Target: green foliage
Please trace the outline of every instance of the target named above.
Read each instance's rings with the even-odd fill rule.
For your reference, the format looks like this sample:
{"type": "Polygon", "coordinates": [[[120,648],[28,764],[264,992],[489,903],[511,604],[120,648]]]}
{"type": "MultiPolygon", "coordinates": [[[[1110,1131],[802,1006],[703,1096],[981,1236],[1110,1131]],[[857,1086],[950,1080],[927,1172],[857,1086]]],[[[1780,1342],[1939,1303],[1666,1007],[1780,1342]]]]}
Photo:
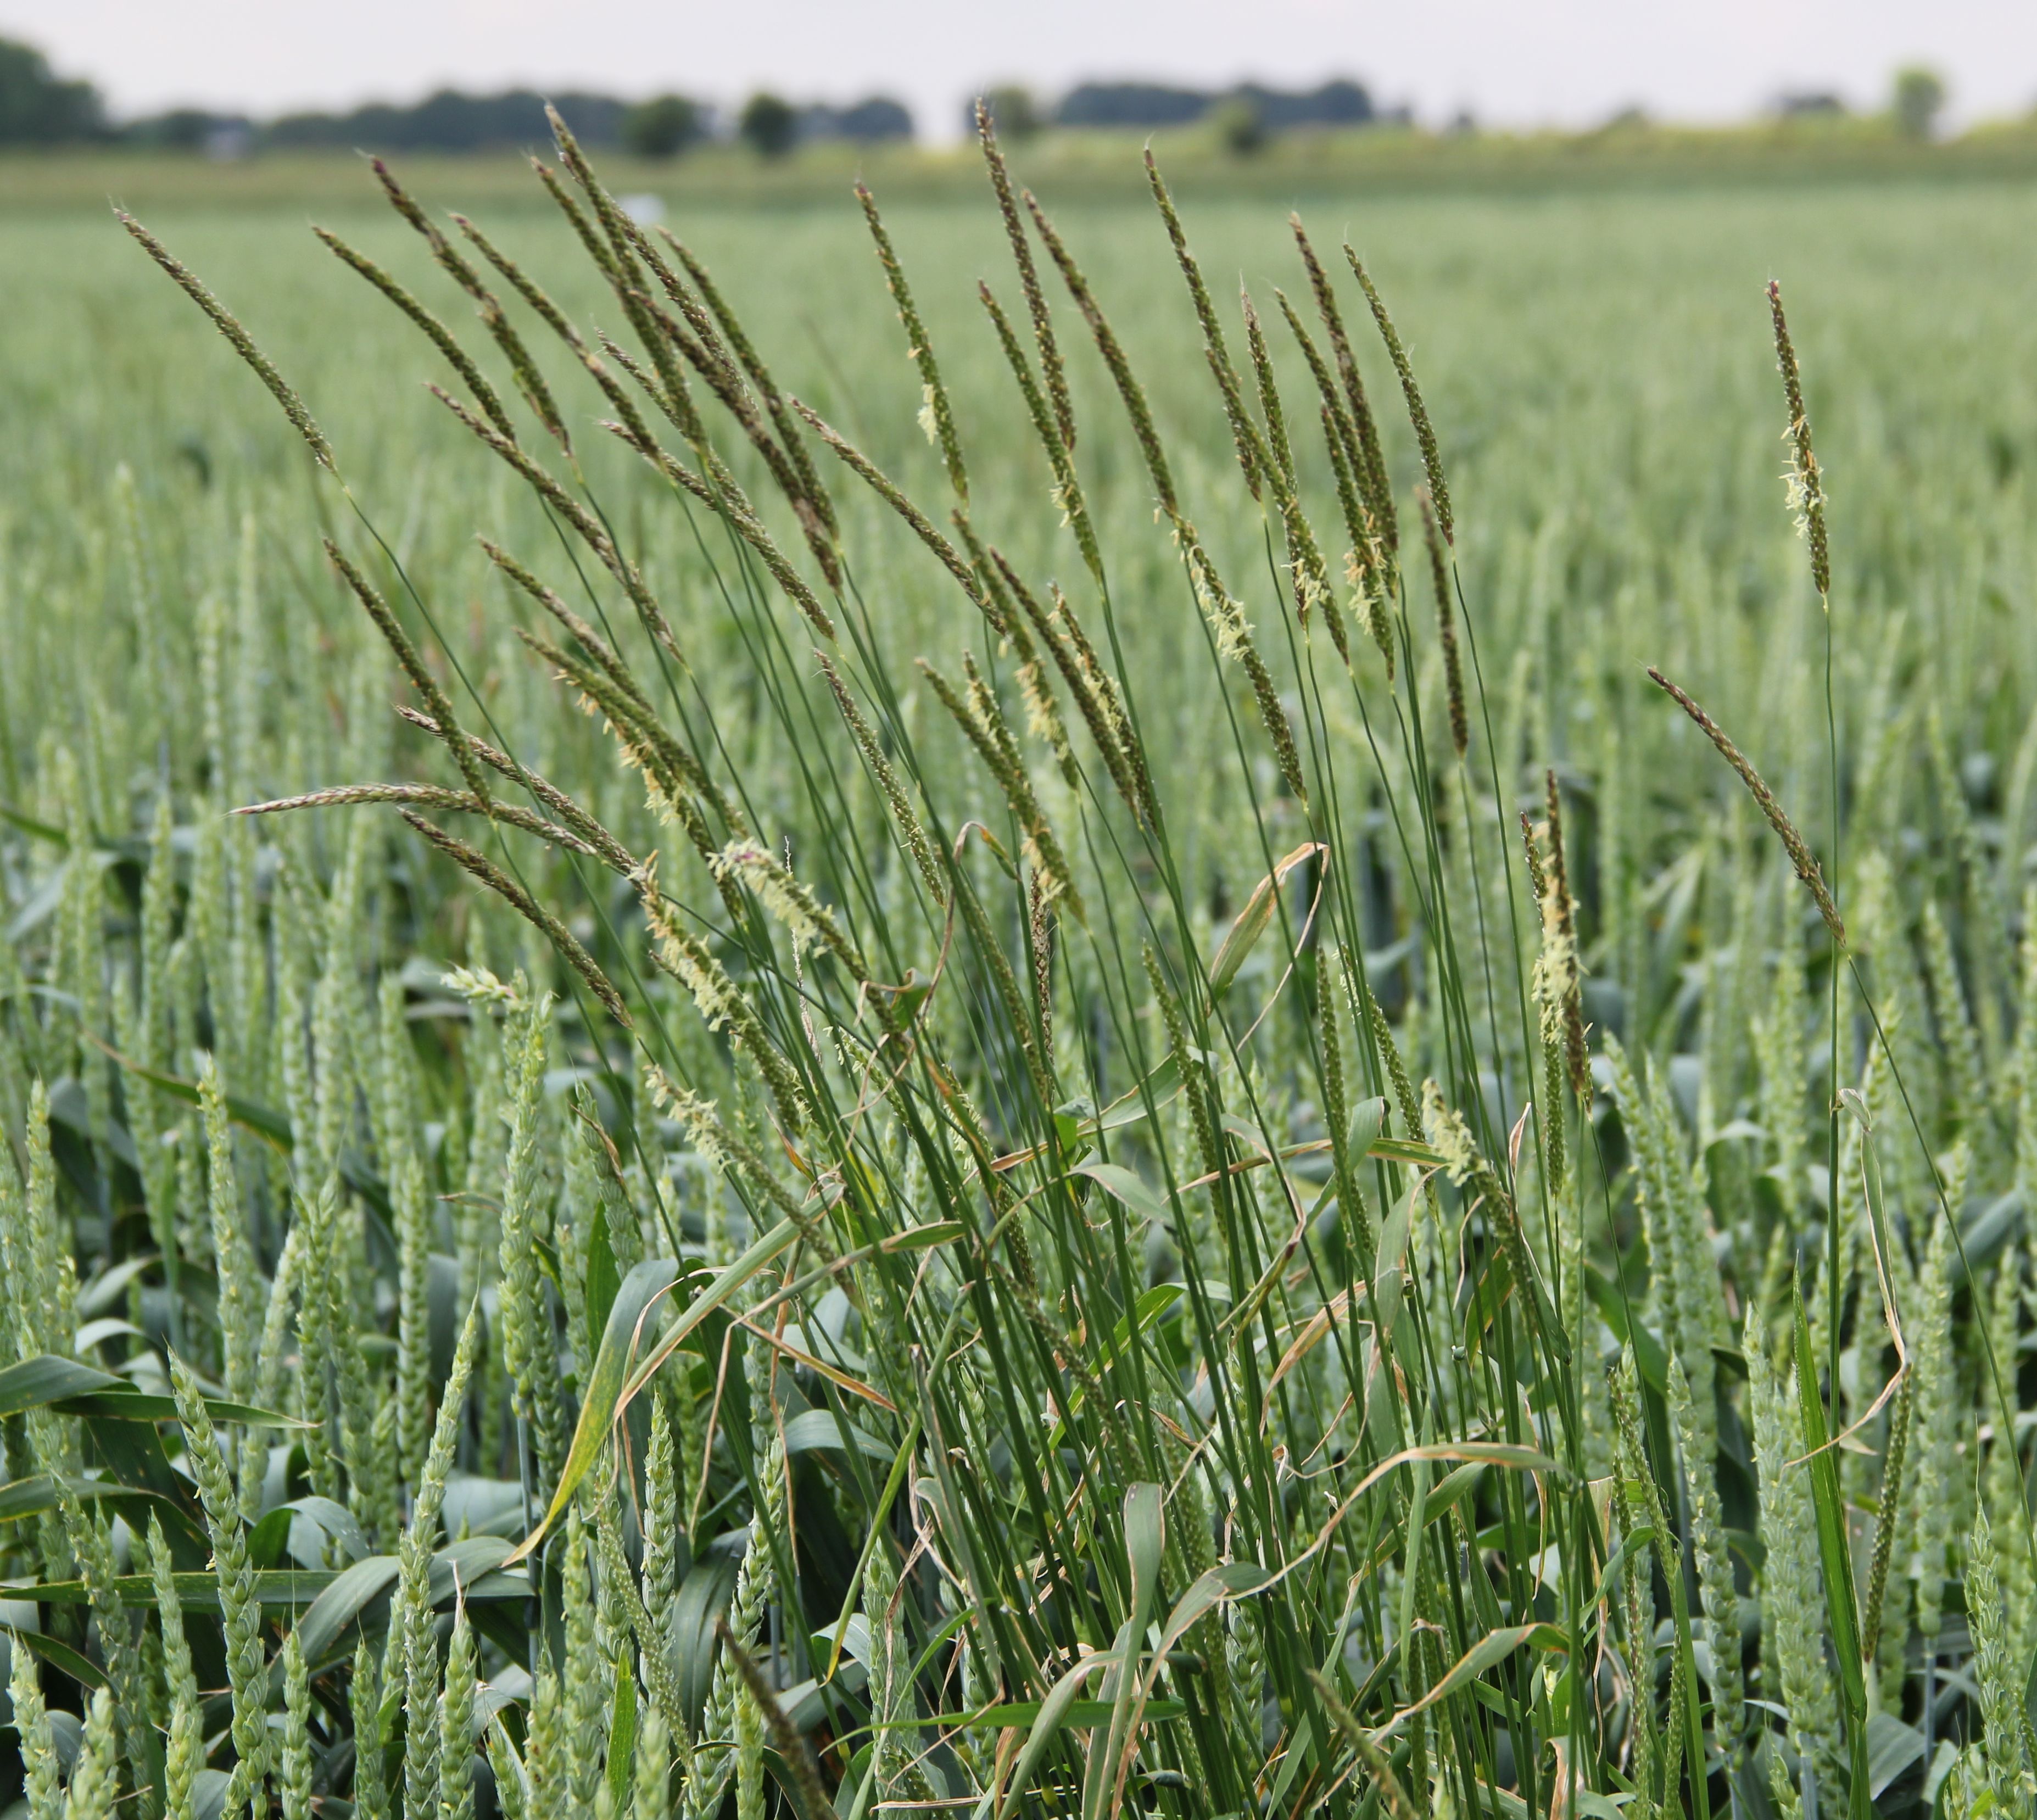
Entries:
{"type": "Polygon", "coordinates": [[[1211,112],[1209,125],[1221,145],[1233,157],[1249,157],[1261,149],[1266,142],[1268,134],[1260,109],[1250,98],[1239,95],[1222,101],[1211,112]]]}
{"type": "Polygon", "coordinates": [[[698,104],[682,96],[666,93],[632,105],[622,116],[622,136],[624,149],[635,155],[652,159],[669,159],[688,149],[705,132],[705,123],[698,104]]]}
{"type": "MultiPolygon", "coordinates": [[[[1850,296],[1804,312],[1809,400],[1837,485],[1816,583],[1775,478],[1789,419],[1756,293],[1724,326],[1672,296],[1641,335],[1613,287],[1470,282],[1480,237],[1546,281],[1563,235],[1466,204],[1446,259],[1426,216],[1394,216],[1361,267],[1220,206],[1056,224],[1045,208],[701,228],[702,253],[639,232],[561,129],[559,222],[505,228],[504,302],[414,204],[346,240],[391,281],[293,320],[284,266],[193,220],[143,243],[213,319],[163,318],[143,291],[89,383],[40,402],[79,471],[134,438],[127,479],[22,466],[1,671],[0,1266],[6,1271],[0,1558],[17,1615],[9,1677],[31,1820],[147,1806],[446,1820],[573,1814],[1176,1811],[1858,1813],[2031,1802],[2025,1696],[2037,1619],[2020,1388],[2037,948],[2010,917],[2037,807],[2020,395],[2024,316],[1978,288],[1990,372],[1929,323],[1850,296]],[[148,441],[164,396],[247,403],[203,470],[148,441]],[[1030,341],[956,277],[1018,247],[1030,341]],[[357,375],[421,372],[464,391],[457,417],[362,387],[357,375]],[[1203,269],[1256,275],[1227,341],[1203,269]],[[843,274],[818,316],[781,281],[794,268],[843,274]],[[1644,663],[1680,679],[1718,734],[1646,687],[1644,663]],[[1427,560],[1396,549],[1420,481],[1427,560]]],[[[1673,289],[1718,251],[1656,242],[1673,289]]],[[[1955,194],[1908,232],[1971,230],[1955,194]]]]}
{"type": "Polygon", "coordinates": [[[767,159],[781,157],[792,150],[798,134],[798,114],[792,106],[775,94],[760,91],[746,101],[737,119],[739,135],[756,155],[767,159]]]}
{"type": "MultiPolygon", "coordinates": [[[[1007,142],[1025,142],[1038,134],[1045,123],[1040,105],[1032,90],[1019,84],[994,85],[984,91],[981,99],[1000,138],[1007,142]]],[[[974,108],[967,109],[964,130],[973,133],[977,125],[974,108]]]]}
{"type": "Polygon", "coordinates": [[[1929,138],[1948,96],[1944,79],[1937,71],[1925,66],[1911,65],[1896,72],[1892,89],[1893,111],[1903,133],[1918,140],[1929,138]]]}
{"type": "Polygon", "coordinates": [[[46,148],[99,136],[106,130],[102,100],[89,82],[60,80],[51,70],[43,54],[28,44],[0,38],[0,144],[46,148]]]}

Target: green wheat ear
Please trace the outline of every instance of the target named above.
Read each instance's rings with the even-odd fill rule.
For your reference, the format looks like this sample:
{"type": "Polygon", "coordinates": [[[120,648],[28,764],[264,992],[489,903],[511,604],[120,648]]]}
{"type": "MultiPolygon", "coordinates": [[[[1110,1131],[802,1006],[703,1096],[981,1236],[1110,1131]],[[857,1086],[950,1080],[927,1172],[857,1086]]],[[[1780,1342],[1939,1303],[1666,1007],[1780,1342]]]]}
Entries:
{"type": "MultiPolygon", "coordinates": [[[[1834,1240],[1819,1350],[1861,1365],[1835,1388],[1846,1419],[1881,1373],[1871,1264],[1901,1303],[1907,1369],[1882,1441],[1884,1484],[1861,1574],[1877,1737],[1928,1704],[1947,1814],[2031,1803],[2037,1750],[2022,1708],[2037,1562],[2025,1536],[2012,1383],[1974,1372],[1981,1351],[2013,1359],[2026,1260],[1960,1294],[1968,1199],[2037,1180],[2037,942],[2016,953],[2006,897],[2037,800],[2037,734],[2020,741],[1997,801],[1968,802],[1967,747],[1997,745],[2014,666],[1975,720],[1973,663],[1951,610],[1839,657],[1834,825],[1868,833],[1851,928],[1779,803],[1801,792],[1812,670],[1704,618],[1709,687],[1775,727],[1767,782],[1687,694],[1830,924],[1801,915],[1738,795],[1682,768],[1676,723],[1608,657],[1699,624],[1650,583],[1662,524],[1588,419],[1563,459],[1507,461],[1503,386],[1479,394],[1468,446],[1497,509],[1479,549],[1456,545],[1438,447],[1408,345],[1353,259],[1419,447],[1425,564],[1408,562],[1368,395],[1329,272],[1291,221],[1310,295],[1271,292],[1291,340],[1299,405],[1245,299],[1219,324],[1175,196],[1147,169],[1200,361],[1147,365],[1166,334],[1101,235],[1090,270],[978,131],[1018,291],[979,290],[988,333],[926,336],[945,261],[907,288],[904,216],[867,217],[943,473],[871,457],[780,385],[807,357],[752,338],[735,266],[631,221],[559,124],[540,179],[574,255],[555,293],[462,217],[456,239],[378,167],[383,191],[490,338],[330,241],[450,368],[448,410],[501,465],[460,508],[496,512],[477,563],[418,523],[395,541],[428,617],[413,644],[409,609],[297,601],[284,518],[259,476],[204,504],[137,463],[51,555],[30,503],[0,532],[0,1362],[78,1351],[150,1389],[168,1366],[202,1531],[179,1539],[172,1512],[147,1535],[147,1618],[120,1575],[100,1419],[38,1407],[6,1420],[12,1473],[59,1498],[0,1530],[0,1578],[70,1583],[11,1663],[28,1820],[66,1811],[58,1746],[78,1745],[70,1806],[185,1820],[214,1758],[236,1811],[471,1820],[484,1728],[505,1820],[1010,1807],[1113,1819],[1128,1800],[1209,1819],[1310,1803],[1412,1818],[1496,1792],[1526,1813],[1627,1801],[1635,1820],[1735,1803],[1766,1777],[1779,1820],[1845,1799],[1849,1767],[1803,1438],[1760,1308],[1777,1307],[1816,1235],[1834,1240]],[[586,1436],[566,1531],[527,1570],[539,1608],[447,1581],[455,1472],[543,1508],[575,1442],[603,1310],[647,1255],[680,1271],[645,1317],[630,1408],[586,1436]],[[397,1558],[387,1598],[321,1662],[257,1572],[280,1486],[397,1558]],[[1864,1049],[1820,1087],[1812,982],[1859,980],[1864,1049]],[[1809,1150],[1816,1108],[1859,1070],[1876,1142],[1850,1135],[1823,1181],[1809,1150]],[[1042,293],[1051,260],[1103,365],[1079,473],[1072,458],[1084,364],[1042,293]],[[527,308],[623,459],[588,454],[573,401],[507,321],[527,308]],[[1600,1104],[1585,1024],[1588,974],[1619,987],[1600,1104]],[[958,410],[1005,372],[1018,409],[991,418],[962,466],[958,410]],[[1759,1548],[1723,1472],[1737,1418],[1750,1433],[1759,1548]],[[1089,1678],[1042,1751],[1004,1722],[1089,1678]],[[1167,1486],[1165,1529],[1139,1531],[1118,1507],[1126,1483],[1167,1486]],[[291,1409],[306,1425],[248,1429],[204,1393],[291,1409]],[[1468,766],[1481,657],[1494,663],[1483,784],[1468,766]],[[1857,1188],[1876,1165],[1894,1250],[1876,1253],[1857,1188]],[[452,1380],[434,1382],[433,1323],[467,1311],[452,1380]],[[81,1656],[108,1704],[38,1682],[81,1656]],[[1563,486],[1597,487],[1591,527],[1547,512],[1563,486]],[[809,436],[861,484],[821,486],[809,436]]],[[[1829,512],[1777,296],[1793,493],[1825,587],[1829,512]]],[[[837,423],[856,422],[832,363],[882,372],[889,319],[822,325],[837,423]]],[[[323,449],[240,323],[138,235],[323,449]]],[[[1873,1502],[1871,1454],[1846,1451],[1841,1502],[1873,1502]]],[[[1708,520],[1687,561],[1699,580],[1734,526],[1708,520]]]]}
{"type": "Polygon", "coordinates": [[[34,1654],[19,1641],[10,1643],[10,1692],[16,1729],[25,1779],[25,1796],[31,1820],[60,1820],[65,1809],[59,1779],[59,1761],[34,1654]]]}
{"type": "Polygon", "coordinates": [[[100,1687],[92,1696],[81,1743],[66,1792],[63,1810],[66,1820],[112,1820],[119,1793],[113,1692],[108,1687],[100,1687]]]}
{"type": "MultiPolygon", "coordinates": [[[[512,1074],[512,1104],[508,1156],[502,1199],[501,1314],[505,1362],[515,1383],[518,1410],[531,1422],[542,1483],[554,1484],[565,1459],[565,1435],[556,1346],[540,1282],[538,1251],[541,1213],[538,1200],[541,1100],[551,1004],[548,994],[529,999],[507,1027],[507,1052],[512,1074]]],[[[516,987],[520,998],[526,990],[520,974],[516,987]]]]}
{"type": "Polygon", "coordinates": [[[229,1788],[229,1807],[260,1797],[270,1753],[266,1721],[267,1669],[255,1573],[243,1525],[240,1503],[198,1379],[180,1357],[171,1355],[171,1382],[212,1547],[227,1648],[227,1664],[232,1698],[232,1736],[236,1757],[229,1788]]]}
{"type": "Polygon", "coordinates": [[[475,1640],[463,1599],[457,1607],[444,1668],[440,1715],[440,1799],[437,1811],[443,1820],[471,1820],[475,1800],[470,1770],[474,1743],[475,1705],[478,1684],[475,1640]]]}

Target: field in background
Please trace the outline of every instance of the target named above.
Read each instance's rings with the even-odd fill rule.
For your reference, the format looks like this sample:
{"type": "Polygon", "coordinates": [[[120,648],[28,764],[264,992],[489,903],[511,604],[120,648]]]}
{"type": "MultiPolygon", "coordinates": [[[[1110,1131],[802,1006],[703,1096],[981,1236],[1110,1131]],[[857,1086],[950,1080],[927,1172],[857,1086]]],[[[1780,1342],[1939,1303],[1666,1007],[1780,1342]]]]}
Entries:
{"type": "MultiPolygon", "coordinates": [[[[2028,474],[2037,458],[2037,333],[2025,308],[2037,188],[1992,183],[1487,198],[1298,197],[1313,232],[1362,247],[1408,329],[1465,511],[1460,560],[1507,654],[1525,614],[1548,629],[1544,661],[1630,685],[1646,661],[1691,659],[1727,678],[1768,637],[1801,636],[1801,616],[1778,612],[1800,583],[1781,491],[1760,287],[1783,274],[1798,304],[1811,396],[1837,504],[1842,608],[1860,614],[1848,661],[1882,662],[1877,629],[1895,623],[1988,719],[1971,724],[2009,767],[2024,700],[2019,641],[1994,636],[2026,601],[2028,474]]],[[[17,572],[66,607],[29,615],[34,637],[96,636],[98,612],[126,587],[107,539],[113,470],[131,468],[172,601],[231,584],[236,543],[221,531],[253,509],[265,564],[322,597],[309,499],[287,431],[217,338],[97,210],[0,221],[0,382],[8,421],[33,427],[2,449],[17,572]]],[[[149,217],[244,319],[329,429],[372,515],[424,551],[422,576],[446,586],[475,586],[485,565],[471,547],[496,482],[422,387],[444,376],[399,319],[315,241],[306,219],[340,228],[425,292],[430,268],[353,168],[351,207],[161,210],[149,217]]],[[[898,472],[932,471],[907,363],[852,198],[759,215],[682,209],[669,220],[724,276],[786,383],[898,472]]],[[[1219,479],[1230,454],[1210,400],[1194,322],[1151,205],[1064,207],[1068,234],[1122,330],[1169,431],[1219,479]]],[[[960,203],[890,211],[981,470],[1023,490],[1040,482],[973,288],[1003,254],[994,216],[960,203]]],[[[1257,199],[1191,204],[1201,255],[1219,286],[1296,285],[1282,211],[1257,199]]],[[[571,241],[553,219],[528,208],[480,216],[535,267],[556,266],[571,241]]],[[[1133,511],[1143,482],[1124,473],[1119,425],[1098,413],[1100,497],[1133,511]]],[[[467,172],[423,169],[416,181],[435,206],[466,207],[467,172]]],[[[1207,532],[1249,549],[1257,521],[1218,515],[1207,532]]],[[[14,723],[17,764],[47,723],[43,708],[14,723]]],[[[1391,420],[1385,430],[1404,474],[1413,444],[1391,420]]],[[[1788,665],[1757,670],[1757,686],[1784,687],[1788,665]]],[[[1102,369],[1080,344],[1071,356],[1093,384],[1102,369]]],[[[1575,702],[1552,701],[1559,731],[1575,702]]]]}
{"type": "MultiPolygon", "coordinates": [[[[2037,125],[2028,119],[1983,123],[1952,139],[1918,141],[1882,116],[1808,116],[1722,128],[1687,128],[1620,119],[1596,131],[1442,134],[1396,126],[1287,134],[1245,155],[1227,149],[1213,126],[1159,129],[1149,139],[1181,193],[1279,200],[1321,191],[1533,194],[1554,188],[1688,188],[1716,184],[1784,189],[1808,184],[2029,178],[2037,172],[2037,125]]],[[[10,150],[0,156],[0,209],[61,210],[121,194],[133,206],[297,204],[330,206],[358,195],[357,159],[331,152],[271,152],[234,160],[136,150],[40,154],[10,150]]],[[[647,161],[615,153],[603,165],[618,194],[655,193],[676,206],[737,208],[829,202],[859,172],[898,199],[977,200],[982,178],[974,148],[826,142],[767,161],[737,145],[705,145],[674,160],[647,161]]],[[[1145,201],[1136,132],[1059,129],[1011,148],[1018,173],[1054,200],[1145,201]]],[[[522,157],[505,154],[419,155],[405,160],[414,185],[460,193],[471,206],[528,206],[533,195],[522,157]]]]}

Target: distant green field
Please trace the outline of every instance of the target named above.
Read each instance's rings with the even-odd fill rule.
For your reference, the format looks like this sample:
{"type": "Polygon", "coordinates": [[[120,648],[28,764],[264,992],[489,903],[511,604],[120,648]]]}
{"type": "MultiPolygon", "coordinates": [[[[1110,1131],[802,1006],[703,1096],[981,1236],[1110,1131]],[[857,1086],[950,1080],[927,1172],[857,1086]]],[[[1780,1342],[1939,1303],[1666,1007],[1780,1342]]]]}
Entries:
{"type": "MultiPolygon", "coordinates": [[[[1623,117],[1595,131],[1440,134],[1394,125],[1287,134],[1242,155],[1229,149],[1209,124],[1155,130],[1055,130],[1011,148],[1018,176],[1055,199],[1144,200],[1136,151],[1149,141],[1184,194],[1279,199],[1294,193],[1355,188],[1418,194],[1740,186],[2028,179],[2037,173],[2037,124],[2030,118],[1980,123],[1955,138],[1919,142],[1883,115],[1778,118],[1725,127],[1686,127],[1623,117]]],[[[650,191],[688,205],[738,209],[830,201],[859,172],[898,199],[970,200],[981,193],[981,171],[973,146],[819,142],[770,160],[733,144],[705,144],[671,161],[605,156],[603,168],[617,194],[650,191]]],[[[61,210],[117,194],[137,206],[186,202],[242,207],[267,202],[330,205],[355,194],[358,160],[331,150],[266,152],[239,161],[132,150],[0,153],[0,209],[61,210]]],[[[459,155],[422,153],[406,160],[418,188],[458,190],[475,206],[525,203],[531,194],[525,158],[505,152],[459,155]]]]}
{"type": "MultiPolygon", "coordinates": [[[[1524,610],[1552,621],[1571,655],[1610,674],[1686,649],[1732,675],[1794,572],[1781,492],[1762,285],[1773,274],[1788,281],[1839,520],[1839,559],[1861,625],[1895,607],[1936,663],[1975,663],[1981,591],[2022,572],[2024,476],[2037,450],[2028,281],[2037,187],[1991,184],[1472,199],[1298,196],[1312,232],[1361,247],[1408,330],[1462,500],[1466,584],[1510,640],[1524,610]]],[[[0,221],[0,376],[9,421],[34,427],[3,450],[16,545],[61,587],[87,582],[117,464],[132,468],[171,573],[202,589],[221,517],[253,507],[277,559],[308,565],[313,520],[285,427],[225,346],[111,222],[96,211],[0,221]]],[[[421,387],[448,376],[404,323],[312,238],[308,220],[349,233],[454,315],[427,262],[357,171],[353,209],[159,212],[149,218],[246,321],[331,431],[363,503],[458,572],[495,481],[421,387]]],[[[917,394],[852,198],[831,206],[745,215],[707,208],[668,220],[719,271],[788,385],[909,477],[933,470],[913,422],[917,394]]],[[[1206,532],[1244,551],[1258,541],[1257,516],[1228,497],[1228,446],[1162,229],[1149,205],[1069,209],[1063,217],[1186,461],[1208,469],[1206,532]]],[[[973,289],[988,274],[1018,307],[988,208],[959,204],[890,212],[981,474],[1015,486],[1015,516],[1043,474],[973,289]]],[[[1281,210],[1260,201],[1190,204],[1197,246],[1217,287],[1302,291],[1281,210]]],[[[1116,413],[1097,409],[1087,425],[1101,498],[1136,515],[1145,493],[1116,413]]],[[[557,271],[571,245],[565,230],[526,206],[500,218],[499,239],[539,270],[557,271]]],[[[2022,653],[1990,637],[1986,691],[2009,691],[2022,653]]],[[[611,328],[592,289],[576,278],[561,295],[611,328]]],[[[1068,337],[1083,384],[1104,383],[1092,349],[1068,337]]],[[[1412,441],[1389,419],[1396,472],[1409,473],[1412,441]]],[[[1327,485],[1318,437],[1302,437],[1304,463],[1327,485]]],[[[651,483],[617,459],[618,483],[652,498],[651,483]]],[[[452,183],[423,193],[442,209],[467,205],[452,183]]],[[[1848,640],[1854,662],[1880,662],[1875,640],[1848,640]]],[[[1291,344],[1276,349],[1284,376],[1303,379],[1291,344]]],[[[2004,698],[1996,738],[2020,727],[2004,698]]]]}
{"type": "Polygon", "coordinates": [[[1110,333],[1097,333],[1034,235],[1075,432],[1040,434],[976,289],[992,286],[1034,385],[1049,376],[980,164],[912,154],[867,165],[925,330],[909,347],[841,160],[615,171],[709,269],[773,377],[875,466],[873,486],[791,414],[693,282],[660,282],[618,226],[594,261],[531,180],[497,160],[406,172],[434,221],[465,210],[556,302],[622,402],[485,266],[559,408],[569,454],[455,285],[350,162],[0,164],[0,1561],[29,1820],[245,1811],[428,1820],[1056,1814],[1723,1817],[2028,1814],[2037,1560],[2029,1520],[2029,1240],[2037,1123],[2037,183],[2009,133],[1940,149],[1808,136],[1279,146],[1247,170],[1181,141],[1182,217],[1240,380],[1234,436],[1169,237],[1124,143],[1035,147],[1039,189],[1110,333]],[[315,221],[381,263],[479,360],[535,488],[425,391],[482,395],[308,230],[315,221]],[[323,474],[255,376],[100,204],[126,202],[240,319],[331,441],[323,474]],[[1782,282],[1823,482],[1832,577],[1821,605],[1784,480],[1796,463],[1765,289],[1782,282]],[[1332,449],[1365,454],[1355,391],[1330,373],[1327,405],[1280,302],[1335,360],[1286,214],[1324,255],[1382,447],[1344,496],[1332,449]],[[1828,923],[1728,760],[1647,677],[1687,689],[1759,771],[1839,899],[1828,923]],[[391,785],[465,854],[377,802],[235,818],[236,806],[360,784],[391,785]],[[1390,307],[1436,436],[1431,467],[1344,242],[1390,307]],[[329,536],[419,651],[420,689],[319,547],[329,536]],[[504,750],[494,771],[391,711],[444,713],[504,750]],[[1430,563],[1415,491],[1446,478],[1456,539],[1430,563]],[[661,474],[602,426],[631,413],[659,440],[661,474]],[[624,1361],[660,1360],[623,1410],[624,1361]],[[559,597],[539,603],[479,538],[559,597]]]}

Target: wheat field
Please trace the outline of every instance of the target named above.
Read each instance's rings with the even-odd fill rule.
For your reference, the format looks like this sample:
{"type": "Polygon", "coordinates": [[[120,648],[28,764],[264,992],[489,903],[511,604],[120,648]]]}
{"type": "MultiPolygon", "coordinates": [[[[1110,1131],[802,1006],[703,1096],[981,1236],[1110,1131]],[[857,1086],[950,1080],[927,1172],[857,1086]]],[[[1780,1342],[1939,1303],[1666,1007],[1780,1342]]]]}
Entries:
{"type": "Polygon", "coordinates": [[[2036,762],[2031,191],[1991,180],[1294,199],[1018,191],[962,202],[693,208],[640,224],[567,142],[512,203],[376,180],[315,224],[278,205],[0,216],[0,1572],[12,1696],[7,1785],[28,1815],[532,1816],[1189,1814],[2028,1815],[2037,1803],[2024,1210],[2037,1177],[2036,762]]]}

